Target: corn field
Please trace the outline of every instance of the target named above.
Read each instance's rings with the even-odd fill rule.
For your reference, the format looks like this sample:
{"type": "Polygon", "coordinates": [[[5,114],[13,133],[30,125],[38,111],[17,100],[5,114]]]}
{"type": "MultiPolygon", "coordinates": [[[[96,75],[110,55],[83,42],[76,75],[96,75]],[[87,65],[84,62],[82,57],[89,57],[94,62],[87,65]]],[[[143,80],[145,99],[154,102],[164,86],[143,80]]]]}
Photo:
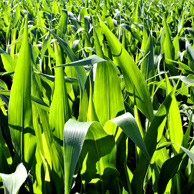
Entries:
{"type": "Polygon", "coordinates": [[[7,0],[0,0],[0,193],[11,194],[75,194],[145,194],[194,194],[194,72],[194,0],[188,0],[88,0],[7,0]]]}

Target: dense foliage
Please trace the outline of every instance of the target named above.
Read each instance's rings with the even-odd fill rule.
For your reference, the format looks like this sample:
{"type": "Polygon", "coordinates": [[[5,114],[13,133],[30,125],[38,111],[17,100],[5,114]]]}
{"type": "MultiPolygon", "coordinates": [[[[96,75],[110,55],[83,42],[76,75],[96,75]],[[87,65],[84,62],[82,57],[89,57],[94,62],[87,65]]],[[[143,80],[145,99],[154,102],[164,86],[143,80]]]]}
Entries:
{"type": "Polygon", "coordinates": [[[178,1],[172,0],[166,1],[154,0],[150,1],[136,0],[87,0],[83,1],[79,0],[35,0],[11,1],[0,0],[0,149],[0,193],[4,192],[12,194],[21,193],[66,193],[118,194],[169,193],[175,194],[188,193],[194,193],[194,151],[193,130],[194,118],[193,114],[194,88],[194,1],[178,1]]]}

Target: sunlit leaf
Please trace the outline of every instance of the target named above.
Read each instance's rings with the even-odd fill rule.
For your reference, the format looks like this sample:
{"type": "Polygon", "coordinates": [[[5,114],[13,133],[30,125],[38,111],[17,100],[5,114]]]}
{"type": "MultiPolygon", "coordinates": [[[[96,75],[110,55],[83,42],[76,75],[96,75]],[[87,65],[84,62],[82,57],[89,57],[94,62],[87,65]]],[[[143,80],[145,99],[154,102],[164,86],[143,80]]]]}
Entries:
{"type": "Polygon", "coordinates": [[[22,163],[20,163],[17,167],[15,172],[11,174],[6,174],[0,173],[1,178],[2,178],[5,189],[5,193],[8,194],[16,194],[21,186],[23,184],[27,177],[27,173],[26,169],[22,163]]]}
{"type": "MultiPolygon", "coordinates": [[[[33,161],[36,145],[36,139],[33,128],[32,123],[32,118],[31,95],[31,60],[29,44],[28,39],[28,27],[27,25],[28,19],[26,19],[24,34],[22,44],[18,58],[12,86],[11,91],[8,111],[9,117],[9,125],[13,144],[17,153],[20,158],[22,162],[29,163],[32,163],[33,161]]],[[[30,166],[28,163],[28,168],[30,168],[30,166]]]]}

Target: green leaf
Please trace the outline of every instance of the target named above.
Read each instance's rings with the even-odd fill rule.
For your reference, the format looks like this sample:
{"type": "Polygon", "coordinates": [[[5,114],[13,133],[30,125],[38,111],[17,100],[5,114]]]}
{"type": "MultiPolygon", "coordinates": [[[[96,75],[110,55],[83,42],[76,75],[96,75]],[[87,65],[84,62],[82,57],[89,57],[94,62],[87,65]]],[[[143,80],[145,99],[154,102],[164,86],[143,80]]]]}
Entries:
{"type": "MultiPolygon", "coordinates": [[[[122,115],[111,120],[109,121],[113,123],[114,123],[121,128],[128,137],[138,146],[147,159],[148,160],[150,160],[151,159],[141,134],[134,117],[129,113],[126,113],[122,115]]],[[[111,134],[114,134],[115,136],[115,132],[112,131],[110,126],[106,124],[105,127],[106,131],[111,134]]]]}
{"type": "Polygon", "coordinates": [[[93,100],[92,89],[92,85],[90,80],[90,92],[89,97],[88,108],[87,121],[89,122],[94,121],[98,121],[98,120],[95,109],[93,100]]]}
{"type": "Polygon", "coordinates": [[[89,129],[85,139],[83,147],[80,158],[80,163],[81,161],[82,166],[81,170],[82,180],[85,181],[87,186],[91,186],[93,185],[95,189],[93,190],[97,190],[100,193],[105,193],[110,187],[111,182],[116,178],[119,174],[116,168],[116,147],[113,135],[108,135],[104,130],[101,125],[97,122],[94,122],[89,129]]]}
{"type": "Polygon", "coordinates": [[[67,11],[66,10],[62,10],[61,17],[59,23],[58,32],[57,30],[57,35],[62,38],[63,38],[63,35],[66,34],[67,28],[67,24],[68,20],[67,11]]]}
{"type": "MultiPolygon", "coordinates": [[[[16,69],[11,90],[9,105],[8,110],[9,117],[8,118],[12,141],[15,149],[22,162],[28,163],[32,163],[33,161],[36,145],[36,139],[33,128],[32,123],[32,117],[31,94],[31,60],[29,44],[28,39],[28,19],[26,19],[24,34],[22,44],[18,58],[17,63],[16,69]]],[[[28,164],[29,169],[31,164],[28,164]]]]}
{"type": "Polygon", "coordinates": [[[81,160],[82,164],[82,168],[81,173],[84,180],[88,183],[96,183],[100,184],[98,189],[99,189],[101,193],[107,189],[108,185],[107,181],[109,182],[110,178],[119,175],[115,167],[116,163],[116,150],[114,139],[112,135],[108,135],[103,129],[101,125],[97,122],[80,122],[70,119],[66,124],[64,130],[64,155],[65,177],[65,193],[69,194],[72,184],[73,176],[78,159],[80,154],[82,149],[81,160]],[[84,146],[82,151],[83,144],[84,146]]]}
{"type": "MultiPolygon", "coordinates": [[[[70,83],[73,84],[78,85],[78,80],[76,78],[70,77],[65,76],[65,79],[66,83],[70,83]]],[[[50,75],[36,72],[34,72],[42,77],[44,77],[52,81],[56,80],[55,79],[55,76],[50,75]]]]}
{"type": "Polygon", "coordinates": [[[132,18],[132,22],[138,22],[139,18],[139,12],[138,14],[139,8],[139,1],[141,0],[137,0],[136,3],[135,7],[133,11],[132,18]]]}
{"type": "MultiPolygon", "coordinates": [[[[44,110],[49,111],[50,108],[49,105],[48,105],[41,99],[32,95],[31,98],[32,101],[40,105],[41,108],[42,106],[42,109],[46,109],[44,110]]],[[[10,91],[8,90],[0,90],[0,94],[7,96],[10,96],[10,91]]]]}
{"type": "Polygon", "coordinates": [[[79,115],[78,119],[79,121],[86,122],[88,118],[87,119],[88,113],[89,97],[90,93],[89,95],[89,85],[90,83],[89,76],[88,76],[85,86],[82,97],[80,101],[79,111],[79,115]]]}
{"type": "Polygon", "coordinates": [[[171,39],[170,35],[169,26],[167,25],[165,17],[164,18],[163,22],[164,28],[162,34],[161,43],[162,51],[165,55],[165,60],[167,67],[169,70],[172,76],[173,75],[177,75],[177,71],[173,65],[173,63],[167,60],[166,59],[174,60],[174,49],[171,39]]]}
{"type": "Polygon", "coordinates": [[[5,189],[5,193],[8,194],[16,194],[19,189],[26,179],[27,177],[27,173],[26,169],[22,163],[20,163],[17,167],[15,172],[11,174],[6,174],[0,173],[0,175],[2,178],[5,189]]]}
{"type": "Polygon", "coordinates": [[[149,38],[148,38],[144,53],[144,56],[146,56],[141,65],[141,70],[145,80],[149,79],[149,78],[154,76],[154,60],[153,49],[154,47],[153,42],[153,38],[151,34],[150,34],[149,38]],[[148,56],[145,55],[149,54],[148,55],[148,56]]]}
{"type": "Polygon", "coordinates": [[[60,65],[57,65],[56,68],[58,67],[73,66],[79,66],[92,65],[103,61],[107,61],[106,60],[102,58],[97,56],[98,55],[93,55],[89,57],[88,58],[75,61],[74,62],[60,65]]]}
{"type": "Polygon", "coordinates": [[[14,16],[13,25],[15,28],[20,18],[20,4],[18,4],[16,8],[16,9],[14,16]]]}
{"type": "Polygon", "coordinates": [[[121,69],[125,82],[127,90],[128,91],[130,95],[134,93],[135,96],[138,109],[151,121],[153,118],[153,109],[149,92],[144,79],[140,71],[129,54],[115,36],[108,28],[100,18],[99,16],[100,23],[100,27],[101,26],[110,46],[114,60],[117,62],[121,69]]]}
{"type": "Polygon", "coordinates": [[[65,194],[69,194],[70,193],[73,177],[73,176],[78,159],[81,152],[85,137],[90,126],[91,126],[92,122],[84,123],[75,121],[71,119],[66,123],[66,124],[64,128],[64,159],[65,179],[65,194]]]}
{"type": "Polygon", "coordinates": [[[176,143],[172,142],[166,142],[162,143],[159,145],[157,149],[160,149],[164,147],[168,146],[172,144],[177,146],[183,150],[188,156],[193,164],[194,164],[194,153],[190,151],[182,146],[176,143]]]}
{"type": "Polygon", "coordinates": [[[0,79],[0,88],[3,89],[8,90],[8,88],[6,84],[3,80],[0,79]]]}
{"type": "Polygon", "coordinates": [[[31,96],[31,100],[36,103],[43,109],[49,112],[49,108],[50,109],[49,105],[48,105],[40,98],[33,96],[31,96]]]}
{"type": "Polygon", "coordinates": [[[10,91],[8,90],[0,90],[0,94],[7,96],[10,96],[10,91]]]}
{"type": "Polygon", "coordinates": [[[95,77],[94,94],[94,104],[96,111],[97,116],[101,124],[104,125],[105,122],[118,116],[124,113],[124,102],[120,86],[119,78],[118,78],[116,70],[113,64],[109,62],[106,62],[102,63],[98,63],[95,77]],[[114,80],[112,79],[114,76],[114,80]]]}
{"type": "MultiPolygon", "coordinates": [[[[183,131],[181,117],[177,101],[174,95],[172,97],[172,102],[170,107],[169,112],[168,124],[170,132],[170,139],[171,141],[176,143],[182,145],[183,141],[183,131]]],[[[173,90],[175,91],[175,88],[172,87],[166,73],[166,77],[167,91],[166,89],[167,95],[173,90]]],[[[175,149],[178,154],[180,149],[176,147],[175,149]]]]}
{"type": "MultiPolygon", "coordinates": [[[[101,124],[104,125],[106,121],[110,120],[123,113],[124,113],[125,108],[124,107],[124,102],[120,85],[120,81],[118,77],[116,68],[113,63],[106,61],[104,61],[99,63],[98,62],[95,75],[94,92],[94,104],[97,116],[101,124]]],[[[95,28],[94,31],[94,35],[97,54],[104,59],[104,55],[100,45],[98,37],[95,28]]]]}
{"type": "Polygon", "coordinates": [[[148,40],[148,35],[145,23],[144,21],[143,32],[143,38],[141,46],[141,50],[145,51],[148,40]]]}
{"type": "Polygon", "coordinates": [[[43,61],[44,55],[47,49],[48,49],[50,37],[50,33],[48,33],[45,38],[42,44],[41,57],[41,61],[43,61]]]}
{"type": "Polygon", "coordinates": [[[16,65],[15,62],[11,56],[6,52],[1,49],[0,50],[1,56],[4,67],[7,72],[10,73],[14,72],[15,70],[16,65]]]}
{"type": "Polygon", "coordinates": [[[180,68],[183,72],[185,71],[192,72],[192,69],[187,65],[181,62],[172,60],[166,58],[167,61],[172,62],[178,64],[179,64],[180,68]]]}
{"type": "MultiPolygon", "coordinates": [[[[55,87],[54,91],[53,98],[50,109],[50,115],[49,119],[50,127],[59,145],[58,146],[59,157],[62,157],[63,150],[62,145],[63,147],[63,129],[66,121],[71,117],[69,105],[68,101],[68,97],[66,89],[66,85],[64,77],[64,71],[63,67],[61,67],[55,69],[55,87]]],[[[62,63],[62,54],[60,46],[59,47],[56,43],[55,46],[55,50],[57,58],[56,59],[56,65],[58,65],[62,63]]]]}
{"type": "Polygon", "coordinates": [[[177,155],[172,158],[171,158],[164,162],[164,164],[162,166],[161,171],[159,176],[158,185],[158,194],[162,194],[164,193],[169,180],[178,172],[180,164],[182,160],[183,156],[183,154],[179,154],[177,155]]]}
{"type": "Polygon", "coordinates": [[[180,52],[179,39],[179,34],[177,34],[173,41],[174,51],[175,49],[175,55],[174,59],[177,60],[178,60],[179,50],[180,52]]]}
{"type": "MultiPolygon", "coordinates": [[[[172,101],[172,97],[174,94],[172,91],[166,98],[165,100],[158,110],[153,119],[145,137],[145,139],[144,141],[146,145],[150,157],[152,157],[154,152],[156,149],[157,141],[159,141],[160,140],[163,133],[164,128],[166,123],[167,118],[169,109],[172,101]]],[[[142,194],[143,192],[143,185],[147,171],[151,161],[148,161],[144,155],[141,155],[136,168],[134,172],[133,180],[132,181],[132,187],[135,192],[139,194],[142,194]]]]}

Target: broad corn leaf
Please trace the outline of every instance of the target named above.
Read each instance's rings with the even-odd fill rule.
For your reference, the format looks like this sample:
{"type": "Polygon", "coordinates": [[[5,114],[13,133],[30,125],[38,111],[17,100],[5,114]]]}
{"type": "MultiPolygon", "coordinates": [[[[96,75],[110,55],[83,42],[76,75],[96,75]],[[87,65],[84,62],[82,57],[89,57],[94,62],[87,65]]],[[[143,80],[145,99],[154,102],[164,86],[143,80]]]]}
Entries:
{"type": "Polygon", "coordinates": [[[136,97],[137,104],[137,108],[151,121],[153,118],[153,108],[152,106],[150,97],[149,92],[144,79],[140,71],[129,54],[115,36],[108,28],[100,18],[100,24],[107,39],[111,49],[114,60],[117,62],[120,67],[122,71],[126,86],[127,90],[130,94],[134,94],[136,97]]]}
{"type": "MultiPolygon", "coordinates": [[[[70,118],[70,111],[69,106],[67,93],[66,89],[66,85],[64,77],[64,71],[63,67],[57,67],[59,68],[55,68],[55,87],[54,91],[53,98],[50,109],[50,119],[49,117],[50,122],[50,126],[56,139],[59,144],[59,147],[61,147],[60,155],[62,156],[63,136],[63,130],[65,122],[70,118]]],[[[57,65],[63,64],[62,63],[62,56],[63,54],[60,47],[56,43],[55,46],[55,50],[57,58],[56,61],[57,65]]]]}
{"type": "MultiPolygon", "coordinates": [[[[98,122],[78,122],[71,119],[66,123],[64,130],[64,157],[65,179],[65,193],[69,194],[72,183],[74,173],[80,153],[81,153],[81,159],[80,159],[83,163],[81,173],[85,181],[91,186],[94,184],[101,186],[98,188],[96,188],[99,192],[104,193],[108,189],[108,185],[101,182],[104,178],[108,178],[112,177],[113,178],[119,174],[115,168],[116,162],[115,158],[116,154],[116,149],[113,136],[106,133],[98,122]],[[95,179],[95,175],[97,172],[98,178],[95,179]],[[89,169],[93,169],[92,172],[88,171],[89,169]]],[[[95,190],[92,191],[95,192],[95,190]]]]}
{"type": "Polygon", "coordinates": [[[121,90],[119,81],[115,68],[112,63],[108,62],[102,62],[97,65],[96,76],[95,76],[94,97],[94,104],[96,111],[97,116],[101,124],[104,125],[105,122],[116,117],[117,116],[123,113],[124,113],[124,103],[121,90]],[[114,76],[114,80],[112,79],[114,76]]]}
{"type": "MultiPolygon", "coordinates": [[[[150,156],[147,149],[142,137],[139,129],[136,122],[134,117],[129,113],[126,113],[122,115],[111,120],[109,121],[113,123],[114,123],[123,130],[126,135],[138,146],[147,159],[148,161],[150,158],[150,156]]],[[[107,128],[108,130],[108,125],[106,126],[105,124],[105,129],[107,128]]]]}
{"type": "Polygon", "coordinates": [[[73,179],[73,176],[78,159],[81,152],[85,137],[87,133],[89,127],[91,126],[92,122],[84,123],[78,122],[73,120],[69,120],[66,124],[64,130],[64,159],[65,179],[65,194],[69,194],[70,192],[71,187],[73,179]]]}
{"type": "Polygon", "coordinates": [[[110,178],[113,182],[115,179],[119,174],[116,168],[116,148],[114,139],[113,135],[108,135],[104,130],[101,125],[97,122],[94,122],[89,129],[87,135],[86,135],[83,147],[80,158],[81,164],[82,162],[82,167],[81,172],[82,178],[86,183],[88,187],[91,187],[90,192],[94,191],[100,193],[104,193],[108,190],[111,190],[110,182],[105,180],[110,180],[110,178]]]}
{"type": "MultiPolygon", "coordinates": [[[[114,118],[120,114],[124,113],[124,103],[120,86],[120,84],[116,69],[116,68],[111,62],[105,61],[97,64],[96,74],[95,74],[94,95],[94,104],[97,116],[101,124],[104,125],[106,121],[107,121],[114,118]],[[113,79],[114,76],[114,81],[113,79]]],[[[101,49],[99,41],[95,30],[94,29],[94,34],[97,53],[99,56],[103,58],[104,56],[102,49],[101,49]]]]}
{"type": "Polygon", "coordinates": [[[13,83],[11,90],[8,113],[9,119],[9,125],[13,144],[17,153],[20,157],[22,162],[28,163],[33,161],[35,150],[36,144],[36,140],[34,132],[32,125],[32,118],[31,95],[31,60],[29,44],[28,39],[28,20],[26,19],[25,27],[24,32],[22,44],[18,58],[13,83]]]}

